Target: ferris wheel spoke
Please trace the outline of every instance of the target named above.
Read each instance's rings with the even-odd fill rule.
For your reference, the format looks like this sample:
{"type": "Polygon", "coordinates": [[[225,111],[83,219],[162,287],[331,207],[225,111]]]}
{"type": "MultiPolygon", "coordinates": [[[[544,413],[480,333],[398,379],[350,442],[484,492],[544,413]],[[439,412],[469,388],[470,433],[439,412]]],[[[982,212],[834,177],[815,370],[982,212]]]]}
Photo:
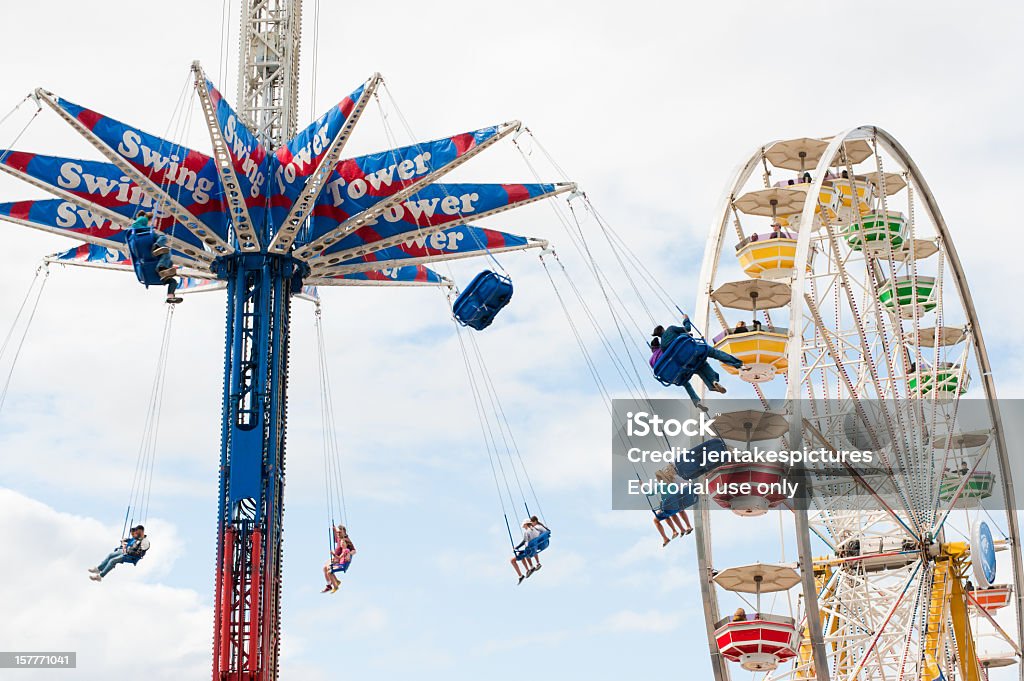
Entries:
{"type": "MultiPolygon", "coordinates": [[[[855,408],[862,421],[865,425],[872,440],[881,457],[883,465],[892,472],[894,467],[882,449],[878,447],[879,437],[875,432],[870,418],[861,401],[856,397],[857,393],[843,362],[841,357],[828,335],[823,334],[822,338],[825,343],[827,351],[832,358],[838,369],[838,375],[845,384],[855,408]]],[[[815,323],[823,327],[824,325],[813,301],[808,298],[808,309],[815,318],[815,323]]],[[[908,503],[901,485],[896,485],[896,492],[900,494],[903,502],[908,503]]]]}
{"type": "MultiPolygon", "coordinates": [[[[856,482],[860,486],[873,498],[891,519],[906,530],[908,536],[915,537],[913,529],[905,523],[896,512],[882,496],[851,464],[843,462],[845,467],[856,482]]],[[[834,445],[826,439],[824,435],[810,422],[804,418],[803,424],[815,437],[818,441],[830,451],[836,451],[834,445]]]]}

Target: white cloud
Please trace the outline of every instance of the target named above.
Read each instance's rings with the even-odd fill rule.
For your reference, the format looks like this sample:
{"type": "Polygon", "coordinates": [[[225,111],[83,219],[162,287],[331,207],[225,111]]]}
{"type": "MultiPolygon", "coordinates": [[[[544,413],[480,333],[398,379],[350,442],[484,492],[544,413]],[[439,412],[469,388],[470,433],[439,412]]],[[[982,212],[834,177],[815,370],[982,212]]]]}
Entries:
{"type": "Polygon", "coordinates": [[[626,610],[611,615],[605,619],[602,625],[605,629],[614,632],[643,632],[664,634],[674,631],[679,627],[681,620],[680,615],[651,610],[640,612],[626,610]]]}
{"type": "Polygon", "coordinates": [[[120,527],[106,526],[95,520],[66,514],[8,489],[0,489],[0,544],[4,545],[6,559],[0,563],[0,600],[5,604],[4,617],[0,619],[0,637],[8,650],[77,651],[79,673],[83,679],[124,675],[125,659],[136,654],[145,663],[145,678],[162,679],[200,678],[209,673],[211,610],[196,591],[153,583],[154,578],[166,577],[181,549],[173,525],[153,519],[147,523],[154,549],[135,567],[119,565],[101,584],[90,581],[86,570],[117,545],[120,527]]]}

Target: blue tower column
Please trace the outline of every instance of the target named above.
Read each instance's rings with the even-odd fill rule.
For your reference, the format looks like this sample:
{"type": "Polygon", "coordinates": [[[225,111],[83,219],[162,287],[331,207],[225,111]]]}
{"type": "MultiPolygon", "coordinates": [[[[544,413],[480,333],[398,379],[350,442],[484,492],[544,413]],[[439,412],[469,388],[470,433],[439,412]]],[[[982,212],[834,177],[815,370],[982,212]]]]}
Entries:
{"type": "Polygon", "coordinates": [[[290,310],[291,293],[299,291],[306,266],[289,256],[235,253],[216,262],[217,274],[228,282],[218,526],[218,556],[215,594],[214,681],[255,681],[276,678],[279,646],[281,559],[290,310]]]}

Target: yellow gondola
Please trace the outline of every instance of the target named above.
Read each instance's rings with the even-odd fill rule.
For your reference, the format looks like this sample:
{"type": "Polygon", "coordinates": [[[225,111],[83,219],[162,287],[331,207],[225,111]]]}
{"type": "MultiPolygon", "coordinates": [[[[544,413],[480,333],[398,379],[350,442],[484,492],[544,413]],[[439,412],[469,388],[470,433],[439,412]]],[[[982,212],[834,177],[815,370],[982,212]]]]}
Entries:
{"type": "Polygon", "coordinates": [[[871,205],[875,189],[874,185],[862,179],[835,178],[832,182],[832,186],[838,196],[839,206],[837,210],[837,222],[848,223],[856,219],[858,215],[862,216],[868,214],[872,209],[871,205]],[[853,211],[856,203],[856,212],[853,211]]]}
{"type": "Polygon", "coordinates": [[[713,339],[715,347],[740,359],[745,365],[742,371],[723,364],[723,369],[732,374],[737,374],[744,380],[751,383],[759,383],[769,381],[778,373],[786,371],[788,367],[787,356],[788,329],[766,326],[761,329],[742,333],[723,333],[713,339]]]}
{"type": "MultiPolygon", "coordinates": [[[[814,229],[820,228],[820,217],[823,207],[830,221],[836,220],[841,206],[840,195],[832,185],[826,183],[820,188],[818,203],[815,209],[814,229]]],[[[798,227],[800,220],[800,212],[777,216],[778,223],[784,227],[798,227]]],[[[810,188],[810,184],[800,183],[791,185],[784,185],[788,188],[799,189],[806,191],[810,188]]]]}
{"type": "Polygon", "coordinates": [[[789,233],[782,232],[780,237],[769,234],[755,234],[745,239],[736,246],[737,258],[745,273],[752,278],[775,279],[782,279],[790,277],[795,266],[797,242],[795,236],[789,233]]]}

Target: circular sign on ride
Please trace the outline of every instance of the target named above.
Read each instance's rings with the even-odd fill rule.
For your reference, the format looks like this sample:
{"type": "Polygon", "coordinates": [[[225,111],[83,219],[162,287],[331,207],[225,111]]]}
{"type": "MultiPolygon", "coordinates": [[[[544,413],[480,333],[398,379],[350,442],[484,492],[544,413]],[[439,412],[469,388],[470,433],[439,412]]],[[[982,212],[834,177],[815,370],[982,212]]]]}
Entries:
{"type": "Polygon", "coordinates": [[[986,588],[992,585],[996,578],[996,559],[994,541],[987,522],[981,521],[974,526],[971,538],[971,550],[972,566],[975,579],[980,587],[986,588]]]}

